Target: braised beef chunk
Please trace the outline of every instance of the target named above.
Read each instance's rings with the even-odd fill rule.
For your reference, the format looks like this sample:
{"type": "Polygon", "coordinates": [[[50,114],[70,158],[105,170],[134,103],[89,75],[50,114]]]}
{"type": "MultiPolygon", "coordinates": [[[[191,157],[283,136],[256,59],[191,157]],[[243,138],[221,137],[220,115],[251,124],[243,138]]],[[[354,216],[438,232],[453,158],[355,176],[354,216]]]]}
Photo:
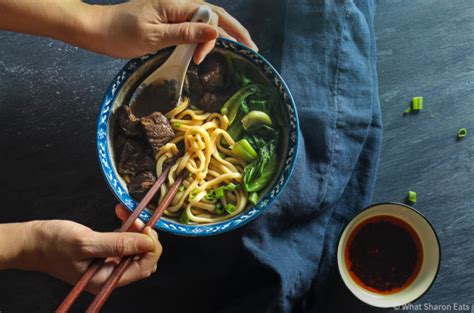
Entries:
{"type": "Polygon", "coordinates": [[[145,193],[152,187],[156,180],[156,178],[152,171],[146,171],[148,172],[143,172],[139,174],[132,178],[132,179],[128,185],[128,189],[130,194],[133,195],[140,197],[145,193]]]}
{"type": "Polygon", "coordinates": [[[225,58],[222,54],[218,53],[212,53],[206,57],[199,67],[199,75],[200,81],[204,89],[205,90],[214,92],[219,91],[226,87],[227,84],[228,74],[225,58]]]}
{"type": "Polygon", "coordinates": [[[191,63],[188,69],[183,88],[184,95],[189,97],[192,103],[198,103],[203,91],[203,89],[198,73],[198,66],[192,63],[191,63]]]}
{"type": "Polygon", "coordinates": [[[114,150],[116,154],[116,155],[120,155],[122,151],[122,149],[127,141],[127,138],[121,134],[118,134],[115,138],[113,142],[114,150]]]}
{"type": "Polygon", "coordinates": [[[225,93],[217,93],[205,92],[202,96],[198,105],[201,109],[207,112],[219,112],[222,106],[228,98],[229,96],[225,93]]]}
{"type": "Polygon", "coordinates": [[[123,175],[134,175],[139,171],[138,160],[143,159],[144,151],[144,147],[142,143],[138,141],[132,139],[128,139],[123,145],[120,155],[118,170],[119,173],[123,175]]]}
{"type": "Polygon", "coordinates": [[[234,86],[229,82],[229,70],[224,55],[216,52],[214,52],[207,56],[203,62],[198,66],[191,64],[188,69],[183,90],[185,96],[189,96],[191,104],[198,106],[201,109],[208,112],[218,112],[227,99],[236,91],[234,86]]]}
{"type": "Polygon", "coordinates": [[[125,105],[121,105],[115,112],[115,115],[120,128],[121,128],[125,135],[130,136],[135,136],[140,135],[141,129],[140,121],[133,113],[129,106],[125,105]]]}
{"type": "Polygon", "coordinates": [[[158,152],[159,149],[168,142],[176,136],[168,120],[161,112],[155,112],[150,115],[146,117],[141,118],[141,124],[144,130],[145,135],[154,153],[158,152]]]}
{"type": "Polygon", "coordinates": [[[152,153],[151,151],[147,151],[138,161],[138,165],[139,171],[145,171],[143,172],[150,171],[155,171],[156,166],[156,162],[152,157],[152,153]]]}

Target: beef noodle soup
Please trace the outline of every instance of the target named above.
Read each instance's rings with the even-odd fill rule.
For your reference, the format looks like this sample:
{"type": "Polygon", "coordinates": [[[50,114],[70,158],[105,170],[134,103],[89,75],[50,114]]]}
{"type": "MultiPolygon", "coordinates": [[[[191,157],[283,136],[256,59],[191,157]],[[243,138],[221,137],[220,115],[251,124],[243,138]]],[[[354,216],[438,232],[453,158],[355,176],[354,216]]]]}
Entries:
{"type": "MultiPolygon", "coordinates": [[[[280,96],[252,64],[231,54],[213,51],[199,67],[191,63],[187,73],[182,100],[167,112],[148,112],[144,115],[123,104],[115,110],[114,151],[117,170],[126,183],[130,195],[138,201],[143,197],[166,167],[182,149],[184,153],[171,167],[166,182],[162,185],[159,198],[154,199],[155,205],[162,199],[179,174],[186,168],[189,172],[164,215],[184,223],[211,223],[224,220],[242,212],[257,203],[264,190],[271,184],[279,169],[279,148],[283,122],[280,96]]],[[[174,83],[169,81],[163,84],[163,94],[174,83]]]]}

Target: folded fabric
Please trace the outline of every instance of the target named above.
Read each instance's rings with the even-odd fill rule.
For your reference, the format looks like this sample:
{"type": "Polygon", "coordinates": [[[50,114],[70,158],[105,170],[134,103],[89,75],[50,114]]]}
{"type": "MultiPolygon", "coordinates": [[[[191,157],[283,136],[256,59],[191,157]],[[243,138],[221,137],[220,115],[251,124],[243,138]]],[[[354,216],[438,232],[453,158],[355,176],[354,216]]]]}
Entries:
{"type": "Polygon", "coordinates": [[[336,1],[294,0],[288,3],[281,73],[288,83],[297,103],[301,125],[301,145],[294,174],[285,191],[269,212],[250,225],[242,236],[246,252],[259,264],[259,273],[254,278],[253,290],[260,290],[251,294],[243,293],[234,307],[223,312],[316,312],[323,310],[325,297],[336,272],[335,252],[339,233],[343,226],[354,213],[369,204],[377,170],[382,132],[377,83],[375,39],[373,23],[375,4],[371,1],[336,1]]]}

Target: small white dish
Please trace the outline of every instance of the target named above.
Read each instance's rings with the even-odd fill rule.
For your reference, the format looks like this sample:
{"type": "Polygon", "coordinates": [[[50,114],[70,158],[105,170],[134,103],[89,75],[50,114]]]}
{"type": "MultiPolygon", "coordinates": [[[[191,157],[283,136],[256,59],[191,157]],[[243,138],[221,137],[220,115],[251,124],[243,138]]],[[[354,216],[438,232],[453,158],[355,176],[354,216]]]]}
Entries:
{"type": "Polygon", "coordinates": [[[400,306],[407,304],[416,300],[426,293],[433,283],[439,270],[441,253],[439,241],[435,232],[432,226],[424,216],[413,208],[407,205],[396,203],[381,203],[370,206],[359,213],[346,225],[340,236],[337,252],[337,259],[339,272],[345,284],[349,289],[357,298],[366,303],[375,307],[388,308],[400,306]],[[391,216],[400,219],[405,222],[415,230],[421,242],[422,254],[423,255],[420,269],[413,281],[404,288],[397,292],[386,294],[372,292],[355,282],[350,273],[345,256],[346,247],[350,236],[356,227],[368,219],[378,216],[391,216]]]}

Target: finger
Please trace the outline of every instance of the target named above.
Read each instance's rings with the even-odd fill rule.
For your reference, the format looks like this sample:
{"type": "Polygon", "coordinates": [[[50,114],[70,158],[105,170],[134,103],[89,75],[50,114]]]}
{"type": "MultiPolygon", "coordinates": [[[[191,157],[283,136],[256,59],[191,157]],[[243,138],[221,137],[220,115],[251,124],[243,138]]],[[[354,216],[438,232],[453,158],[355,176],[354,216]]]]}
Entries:
{"type": "Polygon", "coordinates": [[[201,43],[209,41],[214,40],[218,37],[218,32],[215,27],[204,23],[182,22],[184,23],[170,24],[162,24],[156,27],[160,29],[156,31],[161,34],[158,36],[159,40],[156,40],[156,45],[160,47],[165,47],[183,44],[201,43]]]}
{"type": "MultiPolygon", "coordinates": [[[[123,223],[129,218],[130,214],[128,210],[121,204],[119,204],[115,207],[115,211],[116,215],[122,222],[123,223]]],[[[134,222],[131,227],[128,231],[135,232],[141,232],[141,230],[146,226],[140,218],[137,218],[134,222]]]]}
{"type": "Polygon", "coordinates": [[[161,22],[168,23],[179,23],[181,22],[190,21],[195,13],[199,8],[203,4],[202,1],[196,1],[192,2],[188,1],[182,1],[176,0],[174,1],[154,1],[154,9],[158,12],[162,12],[165,19],[161,22]]]}
{"type": "MultiPolygon", "coordinates": [[[[157,263],[162,253],[162,247],[159,241],[157,232],[150,227],[146,227],[144,231],[144,235],[150,238],[153,242],[154,246],[153,250],[142,255],[137,255],[119,280],[118,286],[123,286],[144,278],[146,278],[156,271],[157,267],[157,263]]],[[[103,265],[90,282],[85,290],[95,294],[99,291],[101,287],[113,272],[116,266],[121,261],[114,258],[107,258],[103,265]]]]}
{"type": "MultiPolygon", "coordinates": [[[[215,47],[216,39],[203,43],[200,43],[196,48],[194,55],[194,61],[198,66],[204,59],[212,50],[215,47]]],[[[218,16],[217,14],[213,12],[211,18],[210,25],[211,25],[216,29],[217,29],[218,21],[218,16]]]]}
{"type": "Polygon", "coordinates": [[[145,228],[145,233],[152,238],[155,244],[156,249],[151,252],[143,254],[141,258],[137,261],[133,261],[127,269],[119,281],[118,286],[122,286],[128,284],[137,280],[149,277],[152,273],[156,272],[157,268],[157,263],[162,253],[162,246],[158,240],[158,236],[156,232],[149,227],[145,228]]]}
{"type": "Polygon", "coordinates": [[[92,232],[90,236],[83,241],[84,243],[81,250],[84,257],[90,258],[91,257],[108,257],[132,255],[152,251],[156,249],[154,241],[150,237],[143,234],[129,232],[119,233],[106,233],[92,232]]]}
{"type": "Polygon", "coordinates": [[[220,36],[225,38],[228,39],[235,41],[237,41],[236,38],[233,37],[224,30],[223,28],[219,27],[218,30],[220,36]]]}
{"type": "Polygon", "coordinates": [[[96,294],[98,293],[103,285],[113,272],[117,264],[118,263],[114,262],[106,260],[99,270],[93,277],[89,282],[85,290],[91,293],[96,294]]]}
{"type": "Polygon", "coordinates": [[[239,41],[258,52],[258,48],[252,39],[248,31],[240,22],[227,12],[221,7],[211,4],[206,4],[212,7],[214,12],[216,12],[219,17],[219,26],[221,27],[228,33],[239,41]]]}

